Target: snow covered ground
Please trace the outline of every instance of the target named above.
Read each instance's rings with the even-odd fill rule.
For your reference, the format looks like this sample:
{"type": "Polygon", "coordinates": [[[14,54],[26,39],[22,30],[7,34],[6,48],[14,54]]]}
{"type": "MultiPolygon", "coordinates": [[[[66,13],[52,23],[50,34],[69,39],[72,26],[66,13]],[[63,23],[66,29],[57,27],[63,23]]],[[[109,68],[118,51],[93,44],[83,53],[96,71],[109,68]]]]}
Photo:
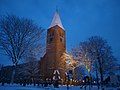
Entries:
{"type": "MultiPolygon", "coordinates": [[[[0,86],[0,90],[67,90],[67,87],[65,86],[61,86],[58,88],[53,88],[53,86],[45,87],[46,88],[39,86],[31,86],[33,85],[29,86],[22,86],[18,85],[14,84],[16,85],[10,85],[0,86]]],[[[70,85],[69,90],[85,90],[84,88],[82,89],[79,87],[81,86],[71,86],[70,85]]],[[[105,90],[118,90],[116,88],[112,88],[108,87],[110,88],[105,88],[105,90]]],[[[90,89],[92,90],[98,90],[96,86],[95,86],[90,89]]],[[[86,90],[90,90],[89,89],[89,86],[88,85],[86,90]]]]}

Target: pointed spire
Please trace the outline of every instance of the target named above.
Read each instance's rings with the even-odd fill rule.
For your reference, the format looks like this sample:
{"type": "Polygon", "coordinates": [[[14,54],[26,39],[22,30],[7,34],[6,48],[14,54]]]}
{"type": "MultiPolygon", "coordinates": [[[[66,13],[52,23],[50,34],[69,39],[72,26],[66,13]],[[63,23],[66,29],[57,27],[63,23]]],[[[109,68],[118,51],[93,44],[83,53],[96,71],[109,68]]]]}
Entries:
{"type": "Polygon", "coordinates": [[[64,31],[64,28],[61,21],[58,11],[58,10],[57,8],[53,18],[52,22],[49,28],[50,28],[57,25],[63,29],[64,31]]]}

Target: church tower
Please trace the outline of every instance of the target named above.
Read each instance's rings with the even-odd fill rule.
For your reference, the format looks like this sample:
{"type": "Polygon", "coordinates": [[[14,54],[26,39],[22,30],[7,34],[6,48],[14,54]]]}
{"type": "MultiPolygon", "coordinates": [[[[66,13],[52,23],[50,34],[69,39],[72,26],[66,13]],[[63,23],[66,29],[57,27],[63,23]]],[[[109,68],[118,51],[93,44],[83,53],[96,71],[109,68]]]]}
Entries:
{"type": "Polygon", "coordinates": [[[50,26],[47,31],[46,49],[46,53],[42,60],[41,61],[41,66],[39,67],[43,68],[44,71],[43,74],[45,77],[46,78],[51,79],[55,79],[54,73],[59,74],[59,79],[63,80],[64,82],[65,78],[66,64],[65,58],[63,58],[63,56],[66,51],[66,43],[65,30],[63,26],[58,12],[56,11],[50,26]]]}

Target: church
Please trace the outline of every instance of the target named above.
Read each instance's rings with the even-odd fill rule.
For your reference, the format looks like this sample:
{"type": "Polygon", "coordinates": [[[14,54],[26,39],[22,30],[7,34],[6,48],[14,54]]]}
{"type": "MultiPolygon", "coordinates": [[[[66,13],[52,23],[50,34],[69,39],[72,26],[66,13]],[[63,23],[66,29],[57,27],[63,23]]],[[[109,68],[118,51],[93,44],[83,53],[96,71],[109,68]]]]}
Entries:
{"type": "Polygon", "coordinates": [[[66,51],[66,37],[65,30],[62,24],[58,11],[56,11],[54,15],[53,19],[50,26],[47,31],[46,49],[46,52],[42,59],[40,61],[40,73],[43,80],[51,80],[58,79],[62,81],[65,81],[66,77],[65,73],[66,71],[66,58],[64,57],[63,56],[66,51]]]}

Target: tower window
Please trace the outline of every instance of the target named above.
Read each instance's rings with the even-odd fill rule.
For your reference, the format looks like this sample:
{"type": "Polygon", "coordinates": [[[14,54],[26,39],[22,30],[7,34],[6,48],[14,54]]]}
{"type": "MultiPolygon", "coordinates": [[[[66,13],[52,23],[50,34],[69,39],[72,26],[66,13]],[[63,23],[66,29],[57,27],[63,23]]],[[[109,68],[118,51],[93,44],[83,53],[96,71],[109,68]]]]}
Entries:
{"type": "Polygon", "coordinates": [[[48,41],[49,45],[53,40],[53,38],[49,38],[48,41]]]}
{"type": "Polygon", "coordinates": [[[54,36],[54,32],[53,32],[49,34],[50,37],[54,36]]]}
{"type": "Polygon", "coordinates": [[[54,41],[53,40],[53,38],[50,38],[50,42],[54,41]]]}
{"type": "Polygon", "coordinates": [[[60,36],[63,37],[63,33],[60,33],[60,36]]]}
{"type": "Polygon", "coordinates": [[[52,36],[54,36],[54,32],[53,31],[52,36]]]}
{"type": "Polygon", "coordinates": [[[60,39],[61,43],[63,41],[61,37],[60,39]]]}

